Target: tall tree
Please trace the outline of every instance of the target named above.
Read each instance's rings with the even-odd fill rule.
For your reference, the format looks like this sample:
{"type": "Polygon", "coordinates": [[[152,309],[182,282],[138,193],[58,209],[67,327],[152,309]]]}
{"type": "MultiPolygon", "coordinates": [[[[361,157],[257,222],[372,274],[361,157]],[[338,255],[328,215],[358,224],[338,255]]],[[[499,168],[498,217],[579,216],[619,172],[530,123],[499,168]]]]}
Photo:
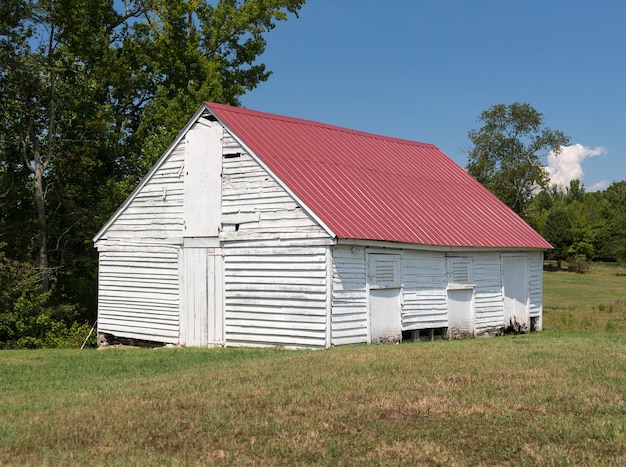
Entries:
{"type": "Polygon", "coordinates": [[[469,151],[468,172],[518,214],[525,218],[527,205],[538,189],[547,187],[549,179],[544,162],[549,152],[559,153],[562,146],[568,144],[569,138],[559,131],[553,130],[543,126],[543,115],[526,103],[514,103],[510,105],[497,104],[482,112],[478,119],[482,124],[482,128],[469,131],[469,137],[474,147],[469,151]]]}
{"type": "Polygon", "coordinates": [[[0,3],[0,127],[0,236],[4,258],[33,264],[39,272],[39,282],[44,290],[55,286],[47,296],[59,306],[74,302],[87,309],[85,316],[94,315],[96,259],[90,239],[132,189],[203,99],[238,105],[241,96],[268,78],[270,73],[258,59],[265,49],[265,34],[303,6],[304,0],[5,0],[0,3]]]}

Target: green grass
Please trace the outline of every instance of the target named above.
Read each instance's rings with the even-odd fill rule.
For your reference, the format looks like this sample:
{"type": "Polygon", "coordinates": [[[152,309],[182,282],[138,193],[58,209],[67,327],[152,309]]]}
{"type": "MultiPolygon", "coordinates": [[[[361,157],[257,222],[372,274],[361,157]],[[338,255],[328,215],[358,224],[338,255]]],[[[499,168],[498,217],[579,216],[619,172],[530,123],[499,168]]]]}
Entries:
{"type": "Polygon", "coordinates": [[[626,464],[626,335],[549,331],[537,334],[473,340],[341,348],[316,352],[308,351],[217,349],[183,349],[82,351],[58,350],[0,352],[0,464],[124,465],[261,464],[388,464],[427,463],[444,465],[509,464],[626,464]]]}
{"type": "Polygon", "coordinates": [[[617,332],[626,332],[626,268],[609,265],[597,264],[592,266],[590,271],[581,274],[561,271],[544,273],[544,328],[548,329],[617,332]]]}
{"type": "Polygon", "coordinates": [[[322,351],[292,351],[276,349],[147,349],[0,351],[0,465],[294,465],[298,464],[341,465],[372,464],[405,465],[626,465],[626,335],[618,324],[609,332],[604,328],[612,318],[617,324],[626,278],[605,268],[585,274],[546,273],[544,332],[517,336],[407,344],[345,347],[322,351]],[[570,322],[562,323],[563,314],[570,314],[570,322]],[[584,320],[594,323],[585,331],[584,320]]]}

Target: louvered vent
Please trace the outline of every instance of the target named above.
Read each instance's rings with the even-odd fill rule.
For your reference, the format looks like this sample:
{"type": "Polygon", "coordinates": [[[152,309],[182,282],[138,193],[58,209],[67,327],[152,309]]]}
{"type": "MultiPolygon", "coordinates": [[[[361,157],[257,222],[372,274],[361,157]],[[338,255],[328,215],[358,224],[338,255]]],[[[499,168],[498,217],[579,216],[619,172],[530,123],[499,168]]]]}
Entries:
{"type": "Polygon", "coordinates": [[[395,283],[395,263],[391,261],[382,261],[378,260],[380,261],[376,261],[375,272],[375,280],[376,284],[381,285],[390,285],[395,283]]]}
{"type": "Polygon", "coordinates": [[[469,278],[468,263],[466,262],[455,261],[452,265],[451,278],[451,283],[462,284],[466,284],[470,282],[469,278]]]}

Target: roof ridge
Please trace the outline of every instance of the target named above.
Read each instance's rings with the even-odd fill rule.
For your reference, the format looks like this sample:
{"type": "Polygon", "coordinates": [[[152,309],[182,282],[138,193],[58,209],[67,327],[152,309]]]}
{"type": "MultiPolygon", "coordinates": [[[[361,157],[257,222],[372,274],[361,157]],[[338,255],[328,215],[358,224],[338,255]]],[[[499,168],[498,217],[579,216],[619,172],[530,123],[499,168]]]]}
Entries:
{"type": "Polygon", "coordinates": [[[439,149],[435,144],[411,140],[405,138],[386,136],[375,133],[363,131],[332,124],[324,123],[319,121],[271,113],[245,108],[209,102],[204,103],[210,108],[214,106],[226,111],[244,114],[255,117],[264,118],[291,123],[310,126],[314,126],[334,131],[357,135],[374,139],[412,146],[419,146],[439,149]]]}

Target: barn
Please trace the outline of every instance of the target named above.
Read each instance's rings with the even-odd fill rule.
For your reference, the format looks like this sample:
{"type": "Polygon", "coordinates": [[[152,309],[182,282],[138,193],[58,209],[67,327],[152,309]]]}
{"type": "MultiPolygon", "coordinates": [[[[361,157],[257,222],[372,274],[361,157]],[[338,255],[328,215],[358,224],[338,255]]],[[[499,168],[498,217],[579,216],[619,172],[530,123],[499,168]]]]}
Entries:
{"type": "Polygon", "coordinates": [[[542,329],[542,252],[552,246],[434,145],[376,135],[321,123],[207,102],[203,104],[140,184],[93,239],[99,255],[98,330],[101,341],[127,340],[188,346],[278,346],[292,348],[327,348],[335,345],[496,335],[509,328],[522,332],[542,329]]]}

